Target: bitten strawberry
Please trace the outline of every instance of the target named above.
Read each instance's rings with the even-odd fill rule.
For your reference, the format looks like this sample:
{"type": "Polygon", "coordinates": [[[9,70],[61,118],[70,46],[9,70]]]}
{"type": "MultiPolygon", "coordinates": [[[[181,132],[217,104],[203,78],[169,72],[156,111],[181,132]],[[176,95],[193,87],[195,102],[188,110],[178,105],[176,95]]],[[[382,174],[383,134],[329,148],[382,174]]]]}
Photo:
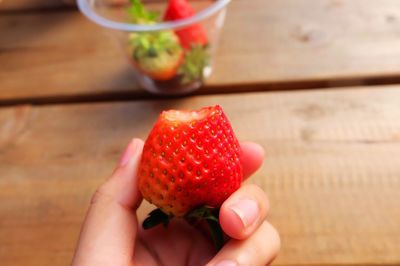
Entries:
{"type": "Polygon", "coordinates": [[[241,149],[230,124],[221,107],[217,105],[213,107],[206,107],[196,111],[184,111],[172,110],[163,112],[155,124],[145,143],[139,169],[139,189],[145,199],[159,207],[166,215],[182,217],[197,207],[206,206],[217,208],[235,191],[240,187],[243,178],[240,160],[241,149]]]}
{"type": "MultiPolygon", "coordinates": [[[[190,49],[194,45],[206,45],[208,42],[207,37],[202,25],[198,24],[194,24],[189,26],[182,29],[176,31],[176,33],[179,37],[182,46],[186,49],[190,49]]],[[[177,20],[187,18],[195,15],[195,12],[187,0],[169,0],[168,6],[164,16],[164,20],[177,20]]]]}

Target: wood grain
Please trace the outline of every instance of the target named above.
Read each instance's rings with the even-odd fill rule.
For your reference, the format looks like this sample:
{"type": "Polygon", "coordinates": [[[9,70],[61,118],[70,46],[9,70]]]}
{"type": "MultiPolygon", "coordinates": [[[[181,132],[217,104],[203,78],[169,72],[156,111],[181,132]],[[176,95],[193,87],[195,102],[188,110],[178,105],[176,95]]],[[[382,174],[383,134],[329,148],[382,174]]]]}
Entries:
{"type": "MultiPolygon", "coordinates": [[[[278,84],[284,84],[286,89],[296,87],[300,82],[312,83],[319,82],[329,86],[348,79],[355,83],[362,79],[400,77],[400,40],[399,36],[400,2],[395,0],[374,1],[370,0],[323,0],[319,1],[299,0],[234,0],[229,8],[227,19],[221,38],[221,44],[217,55],[214,73],[200,93],[243,91],[249,90],[249,85],[259,85],[257,89],[283,88],[278,84]]],[[[0,38],[0,101],[15,99],[45,99],[106,97],[116,95],[136,97],[144,93],[136,84],[131,70],[117,43],[99,27],[88,21],[77,12],[68,11],[64,12],[12,15],[3,14],[0,23],[0,34],[8,38],[0,38]]]]}
{"type": "MultiPolygon", "coordinates": [[[[61,105],[41,107],[20,106],[0,109],[0,260],[2,265],[66,265],[70,261],[83,217],[91,195],[96,188],[111,172],[125,144],[133,137],[145,137],[160,111],[169,108],[195,108],[206,105],[222,104],[239,138],[261,143],[267,152],[264,167],[251,179],[268,193],[271,202],[270,221],[279,229],[282,239],[282,251],[275,265],[331,265],[400,264],[400,192],[400,86],[395,87],[357,88],[347,90],[236,94],[220,96],[200,96],[171,101],[143,101],[120,103],[61,105]]],[[[140,210],[142,216],[151,207],[147,205],[140,210]]]]}

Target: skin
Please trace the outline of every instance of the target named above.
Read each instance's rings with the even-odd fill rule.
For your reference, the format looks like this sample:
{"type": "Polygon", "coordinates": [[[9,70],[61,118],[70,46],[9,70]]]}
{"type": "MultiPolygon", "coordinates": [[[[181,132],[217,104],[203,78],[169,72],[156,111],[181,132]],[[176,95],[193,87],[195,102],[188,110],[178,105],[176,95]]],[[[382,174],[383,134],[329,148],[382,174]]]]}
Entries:
{"type": "MultiPolygon", "coordinates": [[[[160,226],[153,229],[144,231],[138,223],[136,211],[142,200],[140,193],[137,188],[137,170],[143,146],[143,141],[139,139],[133,139],[127,148],[112,176],[99,188],[94,195],[82,228],[72,265],[77,266],[139,265],[148,266],[158,265],[175,266],[219,265],[223,266],[244,265],[268,265],[276,256],[280,248],[280,240],[277,232],[270,223],[265,220],[269,206],[267,198],[263,191],[255,185],[244,185],[227,199],[220,208],[220,223],[225,233],[231,238],[219,252],[215,251],[211,242],[198,230],[188,225],[182,220],[174,219],[166,229],[160,226]],[[253,208],[242,208],[244,212],[234,212],[234,206],[243,206],[242,202],[252,203],[253,208]]],[[[254,143],[241,143],[243,154],[242,160],[244,175],[246,179],[262,165],[264,151],[260,146],[254,143]]]]}

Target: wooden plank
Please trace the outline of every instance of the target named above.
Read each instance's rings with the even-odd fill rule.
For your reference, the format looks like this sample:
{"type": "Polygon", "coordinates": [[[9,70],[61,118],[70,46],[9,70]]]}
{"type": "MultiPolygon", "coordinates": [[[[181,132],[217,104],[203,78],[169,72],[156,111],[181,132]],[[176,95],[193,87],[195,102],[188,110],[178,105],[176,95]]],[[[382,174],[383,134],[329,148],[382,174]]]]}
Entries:
{"type": "Polygon", "coordinates": [[[53,96],[58,97],[65,97],[82,94],[97,94],[106,93],[115,90],[115,92],[137,90],[137,86],[129,65],[118,49],[118,44],[99,28],[88,21],[78,12],[57,12],[46,14],[17,15],[3,16],[9,18],[6,24],[1,23],[0,32],[7,32],[11,30],[14,34],[5,34],[11,38],[1,38],[0,43],[3,51],[0,55],[0,85],[2,89],[0,99],[53,96]]]}
{"type": "MultiPolygon", "coordinates": [[[[259,85],[257,89],[283,88],[292,88],[303,82],[308,86],[315,83],[328,85],[332,82],[350,80],[354,83],[361,79],[400,77],[400,44],[398,23],[400,18],[400,2],[395,0],[350,0],[346,1],[328,0],[315,1],[309,0],[255,0],[251,1],[236,0],[231,3],[221,39],[220,49],[217,55],[214,73],[200,93],[243,91],[256,88],[248,85],[259,85]]],[[[37,98],[45,99],[76,98],[124,97],[129,96],[133,98],[143,93],[136,84],[131,70],[117,43],[101,29],[76,12],[58,12],[42,14],[3,15],[0,24],[0,34],[8,37],[0,39],[0,85],[2,89],[0,101],[37,98]]]]}
{"type": "Polygon", "coordinates": [[[40,9],[61,8],[72,5],[76,2],[73,0],[4,0],[0,1],[0,11],[17,11],[24,10],[22,11],[33,9],[40,9]]]}
{"type": "MultiPolygon", "coordinates": [[[[91,195],[95,189],[111,172],[125,144],[134,136],[144,138],[160,111],[169,108],[195,108],[206,105],[222,104],[240,139],[256,141],[262,144],[266,150],[266,163],[252,179],[268,193],[272,205],[269,218],[281,233],[283,246],[276,265],[331,265],[400,264],[400,207],[400,86],[396,87],[360,88],[349,90],[235,94],[222,96],[200,96],[171,101],[142,101],[122,103],[63,105],[40,107],[21,106],[0,109],[0,260],[2,265],[66,265],[71,258],[82,219],[91,195]]],[[[147,205],[140,210],[142,216],[150,209],[147,205]]]]}

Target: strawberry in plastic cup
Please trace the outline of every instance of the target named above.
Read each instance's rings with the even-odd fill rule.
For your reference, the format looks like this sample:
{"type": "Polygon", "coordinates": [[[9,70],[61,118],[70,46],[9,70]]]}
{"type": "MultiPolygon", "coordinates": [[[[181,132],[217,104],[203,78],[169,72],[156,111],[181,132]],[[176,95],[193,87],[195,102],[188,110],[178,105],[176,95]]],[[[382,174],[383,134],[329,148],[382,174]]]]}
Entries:
{"type": "Polygon", "coordinates": [[[171,0],[167,1],[123,0],[78,0],[78,6],[85,15],[98,24],[105,27],[113,29],[133,66],[139,82],[148,91],[159,94],[184,94],[198,89],[211,73],[212,60],[215,53],[219,32],[222,27],[226,11],[226,7],[230,0],[205,1],[171,0]]]}

